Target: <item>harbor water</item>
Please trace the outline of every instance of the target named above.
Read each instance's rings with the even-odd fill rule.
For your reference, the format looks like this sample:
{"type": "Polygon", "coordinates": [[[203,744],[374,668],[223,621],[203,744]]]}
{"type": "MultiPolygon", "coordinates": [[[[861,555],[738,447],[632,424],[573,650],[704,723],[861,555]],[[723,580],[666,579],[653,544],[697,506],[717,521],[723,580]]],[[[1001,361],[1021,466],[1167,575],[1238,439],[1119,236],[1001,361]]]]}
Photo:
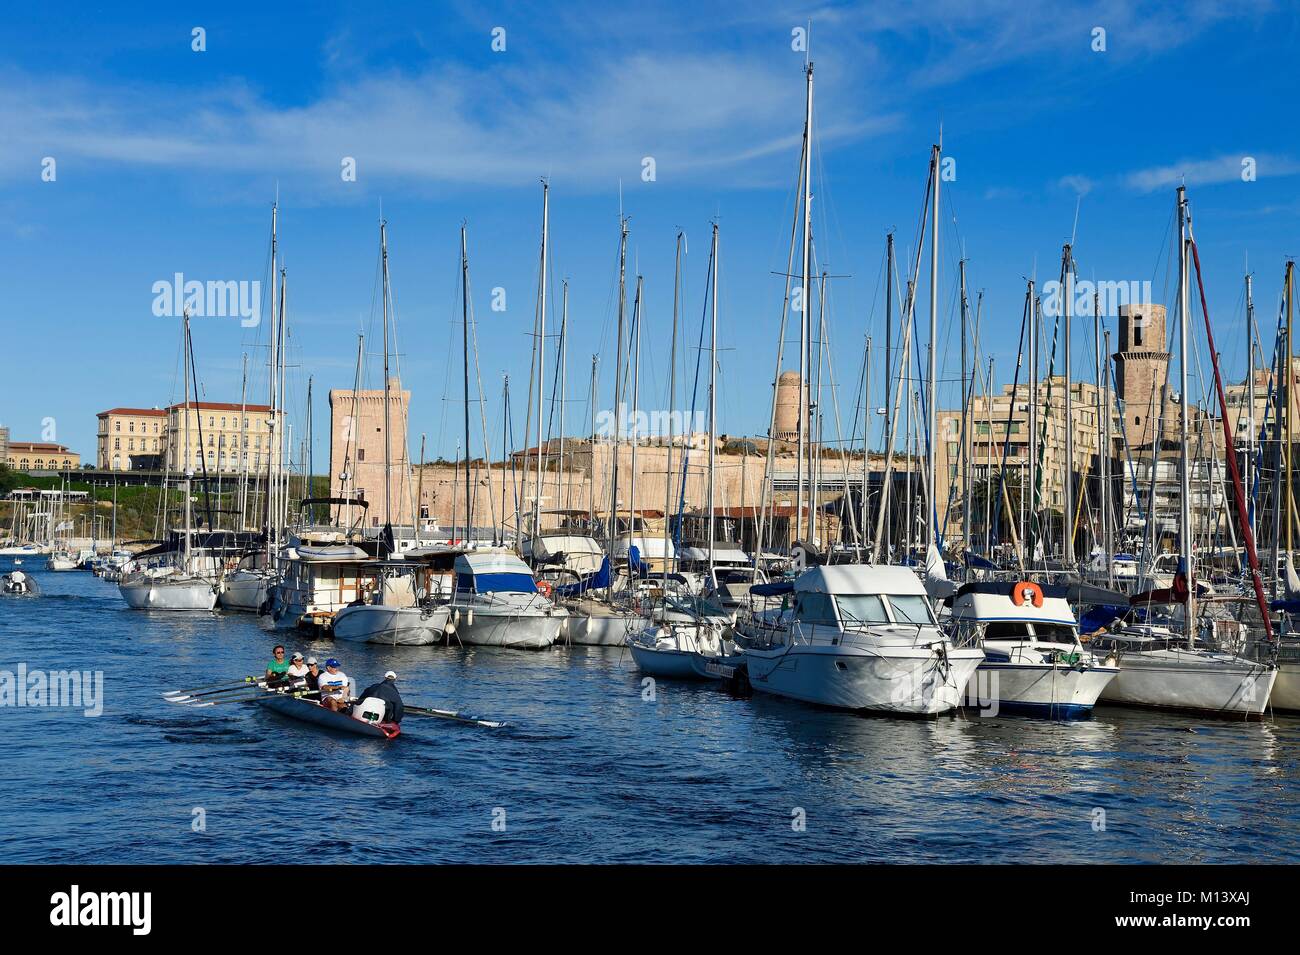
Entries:
{"type": "Polygon", "coordinates": [[[130,611],[113,585],[84,572],[49,573],[40,557],[25,560],[45,592],[39,599],[0,599],[0,671],[102,671],[102,714],[88,717],[80,707],[3,706],[4,772],[0,780],[0,860],[7,863],[634,862],[828,863],[833,862],[1297,862],[1300,853],[1300,719],[1282,716],[1255,723],[1100,707],[1091,721],[1061,722],[972,714],[928,720],[903,720],[826,711],[767,696],[735,697],[711,685],[643,681],[629,656],[618,649],[557,649],[535,652],[430,647],[394,648],[315,642],[268,632],[250,615],[130,611]],[[159,694],[261,672],[276,641],[322,658],[333,654],[361,687],[394,668],[407,703],[459,708],[510,724],[496,731],[408,715],[395,742],[331,734],[242,703],[196,709],[169,704],[159,694]]]}

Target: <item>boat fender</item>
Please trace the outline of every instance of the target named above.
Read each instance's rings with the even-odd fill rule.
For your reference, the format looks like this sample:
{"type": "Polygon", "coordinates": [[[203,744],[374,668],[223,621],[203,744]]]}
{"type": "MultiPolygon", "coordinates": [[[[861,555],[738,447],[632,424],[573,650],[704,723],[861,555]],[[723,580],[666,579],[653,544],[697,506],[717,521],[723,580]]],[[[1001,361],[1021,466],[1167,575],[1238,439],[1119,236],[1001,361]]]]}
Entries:
{"type": "Polygon", "coordinates": [[[461,618],[461,612],[459,608],[456,608],[453,613],[451,622],[453,630],[459,626],[461,618]]]}
{"type": "Polygon", "coordinates": [[[377,724],[383,721],[386,708],[385,701],[376,697],[369,697],[354,706],[352,715],[356,718],[365,722],[377,724]]]}
{"type": "Polygon", "coordinates": [[[1010,594],[1013,604],[1020,607],[1029,601],[1036,608],[1042,608],[1044,598],[1041,587],[1031,581],[1022,581],[1013,585],[1010,594]]]}
{"type": "Polygon", "coordinates": [[[468,608],[466,612],[466,627],[472,627],[474,622],[474,612],[472,608],[468,608]]]}
{"type": "Polygon", "coordinates": [[[449,618],[448,620],[444,625],[443,630],[444,634],[448,637],[452,636],[455,633],[456,627],[449,618]]]}
{"type": "Polygon", "coordinates": [[[587,615],[584,619],[584,635],[589,637],[592,627],[592,615],[587,615]]]}

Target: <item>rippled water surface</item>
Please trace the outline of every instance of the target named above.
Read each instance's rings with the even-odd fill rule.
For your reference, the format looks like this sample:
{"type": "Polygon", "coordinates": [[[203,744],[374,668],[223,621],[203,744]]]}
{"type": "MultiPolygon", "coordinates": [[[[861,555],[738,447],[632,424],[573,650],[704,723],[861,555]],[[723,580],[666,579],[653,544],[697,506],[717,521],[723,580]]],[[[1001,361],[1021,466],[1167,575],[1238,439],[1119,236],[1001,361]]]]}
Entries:
{"type": "Polygon", "coordinates": [[[194,709],[167,704],[159,693],[260,672],[276,638],[244,615],[146,613],[125,609],[115,586],[81,572],[56,574],[28,559],[46,594],[39,600],[0,599],[0,668],[103,670],[104,714],[90,719],[75,709],[1,708],[4,766],[0,779],[0,862],[853,862],[1203,862],[1298,861],[1300,719],[1248,724],[1107,708],[1085,723],[1055,723],[1008,717],[906,721],[825,711],[769,697],[734,698],[709,685],[659,683],[655,701],[645,702],[635,665],[620,650],[578,649],[541,652],[374,647],[286,641],[291,648],[337,655],[362,686],[393,667],[408,702],[463,708],[510,723],[493,731],[408,716],[396,742],[330,734],[243,704],[194,709]],[[207,829],[193,832],[194,809],[202,808],[207,829]]]}

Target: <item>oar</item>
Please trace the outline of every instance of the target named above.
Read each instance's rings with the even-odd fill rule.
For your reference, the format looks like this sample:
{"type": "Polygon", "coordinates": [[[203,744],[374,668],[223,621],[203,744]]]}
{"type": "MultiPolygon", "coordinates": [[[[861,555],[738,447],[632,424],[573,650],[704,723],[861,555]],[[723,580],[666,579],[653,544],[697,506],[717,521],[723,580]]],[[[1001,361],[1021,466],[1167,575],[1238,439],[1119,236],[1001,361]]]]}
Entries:
{"type": "Polygon", "coordinates": [[[244,692],[256,688],[267,688],[269,684],[259,681],[239,686],[186,695],[164,695],[164,699],[170,702],[176,703],[191,702],[205,697],[218,696],[244,692]]]}
{"type": "Polygon", "coordinates": [[[230,681],[187,689],[166,691],[162,695],[166,697],[173,696],[181,696],[196,693],[203,691],[229,687],[232,688],[239,688],[260,678],[249,676],[245,676],[240,683],[231,683],[230,681]]]}
{"type": "Polygon", "coordinates": [[[405,712],[409,714],[438,718],[490,728],[498,728],[506,726],[506,722],[484,720],[468,716],[455,711],[444,710],[408,705],[404,705],[405,712]]]}

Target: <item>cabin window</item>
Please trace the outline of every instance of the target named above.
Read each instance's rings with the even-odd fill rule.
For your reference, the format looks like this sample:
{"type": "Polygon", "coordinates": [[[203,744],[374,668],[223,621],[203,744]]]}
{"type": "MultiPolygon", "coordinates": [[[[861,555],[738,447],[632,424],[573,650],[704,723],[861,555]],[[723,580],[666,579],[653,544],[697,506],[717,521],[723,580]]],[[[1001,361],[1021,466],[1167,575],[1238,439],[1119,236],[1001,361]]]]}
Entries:
{"type": "Polygon", "coordinates": [[[1075,639],[1074,628],[1062,624],[1042,623],[1035,622],[1034,626],[1035,634],[1039,640],[1063,643],[1073,643],[1075,639]]]}
{"type": "Polygon", "coordinates": [[[799,595],[795,611],[795,618],[803,623],[829,625],[833,626],[837,624],[832,600],[829,595],[812,592],[806,592],[799,595]]]}
{"type": "Polygon", "coordinates": [[[892,608],[896,622],[915,624],[930,624],[934,622],[932,613],[928,602],[925,597],[918,595],[889,595],[889,601],[892,608]]]}
{"type": "Polygon", "coordinates": [[[1022,621],[995,621],[987,624],[984,634],[985,640],[1022,640],[1030,637],[1028,624],[1022,621]]]}
{"type": "Polygon", "coordinates": [[[837,595],[835,600],[846,626],[853,624],[881,624],[890,622],[886,613],[883,601],[878,595],[837,595]]]}

